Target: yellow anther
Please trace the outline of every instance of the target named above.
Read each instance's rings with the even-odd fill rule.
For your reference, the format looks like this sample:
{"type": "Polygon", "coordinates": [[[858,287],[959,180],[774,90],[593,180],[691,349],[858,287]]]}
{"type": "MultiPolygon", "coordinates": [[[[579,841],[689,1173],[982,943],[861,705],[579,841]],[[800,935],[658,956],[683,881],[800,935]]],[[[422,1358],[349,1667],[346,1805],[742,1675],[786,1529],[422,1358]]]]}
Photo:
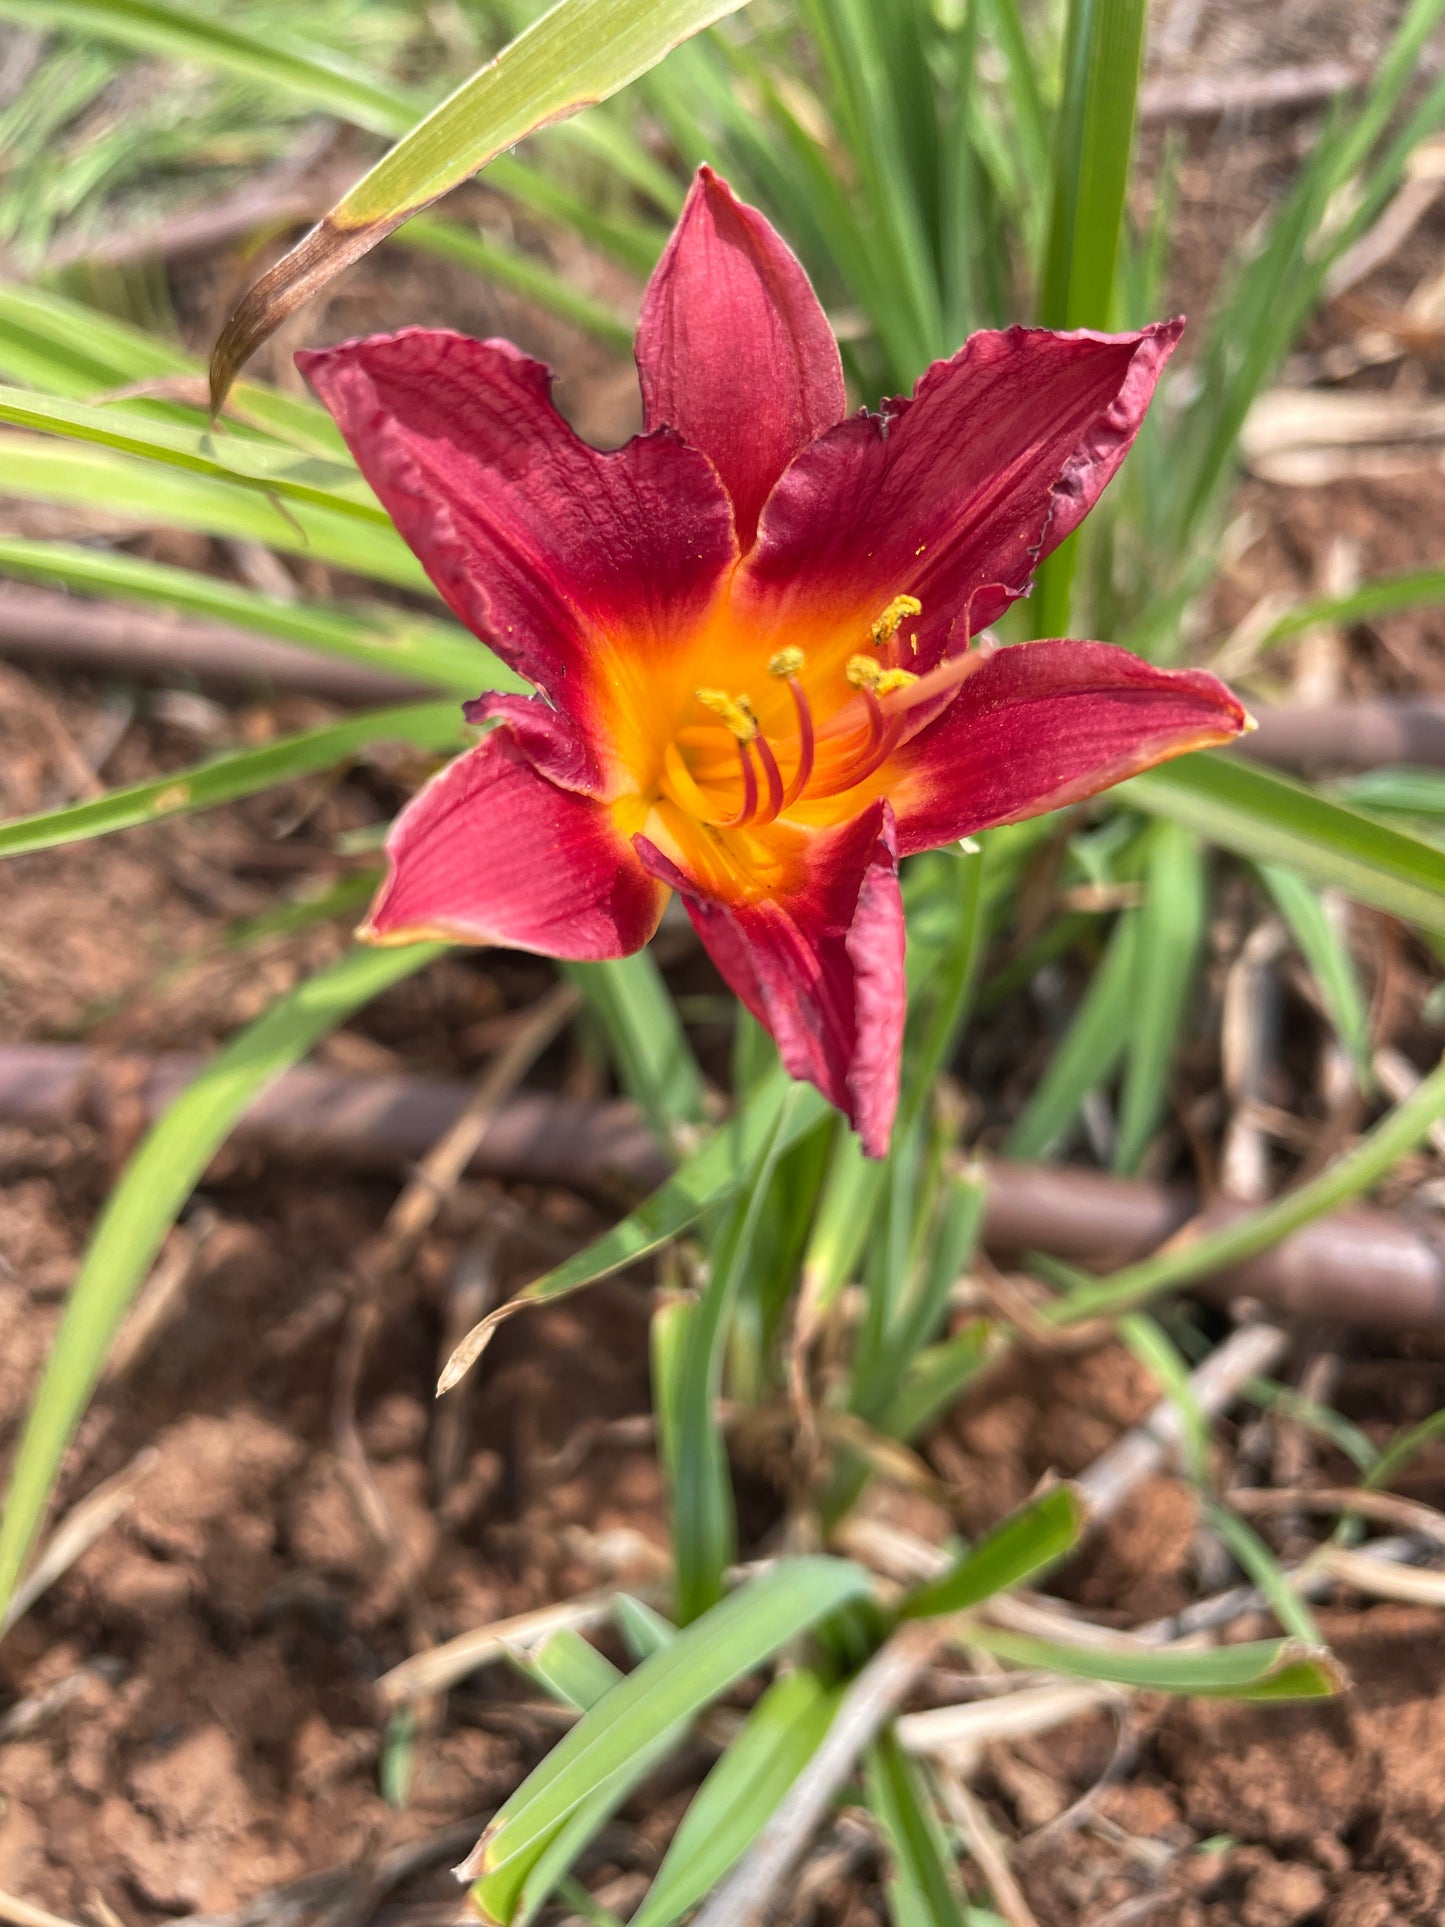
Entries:
{"type": "Polygon", "coordinates": [[[694,691],[694,697],[701,706],[719,718],[741,743],[751,743],[758,735],[758,726],[747,697],[735,698],[723,691],[711,688],[699,688],[694,691]]]}
{"type": "Polygon", "coordinates": [[[909,595],[900,595],[891,601],[871,626],[871,637],[876,646],[882,647],[891,641],[906,618],[920,614],[923,606],[918,599],[909,595]]]}
{"type": "Polygon", "coordinates": [[[768,665],[769,674],[776,677],[785,678],[797,675],[803,668],[805,661],[804,650],[795,646],[789,646],[778,651],[770,659],[768,665]]]}
{"type": "Polygon", "coordinates": [[[875,693],[881,697],[916,683],[920,679],[915,673],[899,668],[895,668],[882,672],[875,686],[875,693]]]}
{"type": "Polygon", "coordinates": [[[845,678],[852,687],[862,690],[877,690],[884,673],[876,661],[859,653],[849,658],[845,666],[845,678]]]}

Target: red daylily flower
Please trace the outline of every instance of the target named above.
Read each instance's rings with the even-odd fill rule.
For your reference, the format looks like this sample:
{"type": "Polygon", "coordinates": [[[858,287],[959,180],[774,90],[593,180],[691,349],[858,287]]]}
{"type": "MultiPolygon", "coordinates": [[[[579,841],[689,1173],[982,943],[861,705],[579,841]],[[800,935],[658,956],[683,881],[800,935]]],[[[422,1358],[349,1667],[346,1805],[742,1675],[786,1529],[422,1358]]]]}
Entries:
{"type": "Polygon", "coordinates": [[[622,957],[648,941],[674,888],[725,979],[776,1040],[784,1063],[849,1115],[871,1155],[885,1151],[895,1107],[905,1006],[899,858],[1079,800],[1160,760],[1235,737],[1248,723],[1234,696],[1205,672],[1165,672],[1102,642],[1042,641],[998,649],[972,640],[1028,588],[1036,566],[1084,517],[1128,451],[1182,322],[1117,336],[1023,329],[981,333],[925,373],[911,396],[847,417],[839,351],[801,266],[762,216],[704,167],[646,293],[636,340],[646,432],[613,453],[585,445],[552,407],[549,372],[507,343],[416,329],[297,357],[373,488],[455,614],[541,692],[480,697],[467,714],[495,724],[482,743],[442,770],[400,815],[389,840],[390,871],[361,934],[386,944],[437,935],[583,960],[622,957]]]}

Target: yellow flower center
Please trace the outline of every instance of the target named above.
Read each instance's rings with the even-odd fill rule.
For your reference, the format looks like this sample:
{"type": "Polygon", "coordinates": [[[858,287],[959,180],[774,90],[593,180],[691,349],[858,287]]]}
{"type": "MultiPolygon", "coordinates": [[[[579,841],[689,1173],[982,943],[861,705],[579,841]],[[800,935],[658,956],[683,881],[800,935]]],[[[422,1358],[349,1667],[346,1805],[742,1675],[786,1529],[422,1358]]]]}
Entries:
{"type": "Polygon", "coordinates": [[[699,685],[685,701],[673,735],[663,751],[652,800],[669,802],[694,822],[721,831],[771,824],[796,805],[840,795],[872,775],[897,744],[904,719],[884,708],[884,702],[918,681],[918,676],[892,660],[901,623],[922,610],[917,598],[902,595],[890,602],[867,631],[877,655],[857,653],[847,658],[840,678],[823,670],[805,680],[807,658],[803,648],[791,644],[772,653],[754,692],[699,685]],[[824,721],[815,720],[814,705],[824,708],[824,721]]]}

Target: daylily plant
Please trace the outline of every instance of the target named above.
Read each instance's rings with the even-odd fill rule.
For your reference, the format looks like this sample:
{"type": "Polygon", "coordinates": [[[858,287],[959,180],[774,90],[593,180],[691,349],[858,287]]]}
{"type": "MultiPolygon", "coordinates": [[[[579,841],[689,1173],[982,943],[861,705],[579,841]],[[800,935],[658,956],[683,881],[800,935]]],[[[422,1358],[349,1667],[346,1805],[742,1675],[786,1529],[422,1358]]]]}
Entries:
{"type": "Polygon", "coordinates": [[[837,345],[802,267],[767,221],[704,167],[647,290],[635,342],[646,432],[611,453],[584,444],[552,406],[549,370],[505,342],[416,329],[297,357],[382,502],[455,615],[537,688],[536,696],[488,693],[466,708],[488,735],[435,776],[398,818],[387,844],[391,867],[361,934],[383,944],[440,936],[578,959],[620,958],[645,945],[675,889],[725,980],[776,1040],[783,1062],[849,1115],[870,1155],[885,1152],[896,1105],[905,1004],[900,859],[1082,799],[1161,760],[1236,736],[1248,723],[1235,697],[1205,672],[1166,672],[1103,642],[1048,640],[997,648],[981,637],[1094,503],[1127,452],[1183,324],[1174,320],[1122,335],[1024,329],[979,333],[923,375],[911,396],[848,416],[837,345]]]}

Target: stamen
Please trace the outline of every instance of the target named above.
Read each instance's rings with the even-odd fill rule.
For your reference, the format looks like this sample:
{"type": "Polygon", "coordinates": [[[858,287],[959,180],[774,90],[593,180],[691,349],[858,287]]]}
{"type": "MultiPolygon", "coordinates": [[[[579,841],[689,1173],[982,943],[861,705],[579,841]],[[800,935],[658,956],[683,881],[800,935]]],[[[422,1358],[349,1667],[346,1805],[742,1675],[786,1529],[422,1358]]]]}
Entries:
{"type": "Polygon", "coordinates": [[[996,653],[997,645],[980,638],[972,646],[951,657],[947,657],[933,669],[911,680],[892,707],[892,715],[899,716],[940,694],[956,688],[969,679],[996,653]]]}
{"type": "Polygon", "coordinates": [[[918,674],[899,668],[892,668],[883,672],[874,686],[878,697],[888,696],[919,681],[918,674]]]}
{"type": "Polygon", "coordinates": [[[719,718],[743,745],[751,743],[757,735],[758,725],[746,697],[735,698],[720,690],[711,688],[698,688],[693,692],[695,700],[705,709],[719,718]]]}
{"type": "Polygon", "coordinates": [[[784,806],[785,792],[780,770],[775,755],[765,736],[760,731],[752,746],[762,769],[768,792],[766,805],[760,810],[757,820],[763,823],[775,821],[784,806]]]}
{"type": "Polygon", "coordinates": [[[905,618],[921,614],[922,604],[916,597],[906,594],[895,597],[872,624],[870,633],[875,646],[882,648],[891,643],[905,618]]]}
{"type": "Polygon", "coordinates": [[[859,693],[868,709],[869,737],[860,754],[865,761],[873,757],[885,733],[886,722],[877,694],[886,673],[872,659],[856,654],[845,664],[845,678],[859,693]]]}
{"type": "Polygon", "coordinates": [[[758,799],[758,789],[756,772],[747,742],[739,736],[737,745],[743,783],[743,795],[741,807],[735,816],[720,821],[718,827],[726,829],[741,827],[751,822],[757,815],[758,799]]]}
{"type": "MultiPolygon", "coordinates": [[[[812,776],[815,754],[815,735],[811,710],[806,693],[796,674],[788,674],[787,680],[796,711],[798,731],[798,758],[793,774],[784,793],[780,808],[787,809],[802,794],[812,776]]],[[[801,651],[793,652],[780,652],[780,655],[795,653],[801,656],[801,651]]]]}
{"type": "Polygon", "coordinates": [[[770,675],[782,678],[793,678],[802,670],[806,659],[803,650],[795,646],[789,646],[778,651],[769,659],[768,670],[770,675]]]}
{"type": "Polygon", "coordinates": [[[717,824],[716,802],[703,791],[692,775],[675,741],[668,745],[664,753],[664,788],[674,801],[689,815],[701,822],[717,824]]]}

